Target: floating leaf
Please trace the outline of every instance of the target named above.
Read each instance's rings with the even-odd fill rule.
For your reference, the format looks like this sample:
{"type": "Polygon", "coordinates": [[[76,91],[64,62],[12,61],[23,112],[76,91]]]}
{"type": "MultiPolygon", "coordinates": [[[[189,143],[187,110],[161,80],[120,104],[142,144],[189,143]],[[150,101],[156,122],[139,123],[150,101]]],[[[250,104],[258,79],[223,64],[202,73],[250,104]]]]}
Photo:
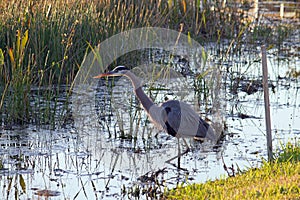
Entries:
{"type": "Polygon", "coordinates": [[[55,196],[59,196],[60,194],[60,192],[58,191],[56,191],[44,189],[45,190],[37,190],[35,193],[35,195],[48,197],[55,196]]]}

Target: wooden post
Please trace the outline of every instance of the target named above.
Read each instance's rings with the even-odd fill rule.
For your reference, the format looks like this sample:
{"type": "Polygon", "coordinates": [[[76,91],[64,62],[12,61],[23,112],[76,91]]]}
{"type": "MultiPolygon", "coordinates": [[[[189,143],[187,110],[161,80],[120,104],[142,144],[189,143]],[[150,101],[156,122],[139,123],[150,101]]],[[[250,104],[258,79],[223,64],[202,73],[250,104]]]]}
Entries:
{"type": "Polygon", "coordinates": [[[226,6],[226,0],[223,0],[222,3],[222,8],[223,10],[226,6]]]}
{"type": "Polygon", "coordinates": [[[259,4],[258,0],[254,0],[254,16],[256,21],[258,19],[258,15],[259,9],[258,11],[259,6],[258,8],[258,2],[259,4]]]}
{"type": "Polygon", "coordinates": [[[271,123],[270,110],[269,94],[268,81],[268,70],[267,65],[266,48],[263,44],[261,47],[262,58],[263,84],[264,97],[265,111],[266,130],[267,144],[268,160],[271,161],[273,160],[272,143],[271,123]]]}
{"type": "Polygon", "coordinates": [[[280,6],[280,18],[283,19],[284,15],[284,3],[281,3],[280,6]]]}

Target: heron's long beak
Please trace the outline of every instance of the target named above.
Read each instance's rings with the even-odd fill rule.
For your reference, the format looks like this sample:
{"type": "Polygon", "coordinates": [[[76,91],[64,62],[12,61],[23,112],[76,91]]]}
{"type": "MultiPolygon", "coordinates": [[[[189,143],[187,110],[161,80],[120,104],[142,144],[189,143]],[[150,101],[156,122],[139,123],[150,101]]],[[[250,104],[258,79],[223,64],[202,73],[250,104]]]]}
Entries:
{"type": "Polygon", "coordinates": [[[111,74],[107,73],[102,73],[104,74],[99,74],[99,75],[92,77],[96,79],[108,76],[111,74]]]}

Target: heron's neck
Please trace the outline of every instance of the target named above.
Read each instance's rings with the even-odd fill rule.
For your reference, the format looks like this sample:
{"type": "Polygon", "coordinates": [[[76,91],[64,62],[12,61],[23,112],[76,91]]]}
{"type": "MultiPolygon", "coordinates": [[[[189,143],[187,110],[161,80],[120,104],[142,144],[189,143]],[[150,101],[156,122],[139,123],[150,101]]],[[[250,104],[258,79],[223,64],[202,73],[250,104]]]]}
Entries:
{"type": "Polygon", "coordinates": [[[130,79],[134,88],[134,91],[136,95],[146,111],[149,112],[149,111],[152,106],[155,106],[154,102],[146,95],[142,88],[142,83],[140,79],[131,72],[130,71],[125,74],[125,76],[126,76],[130,79]]]}

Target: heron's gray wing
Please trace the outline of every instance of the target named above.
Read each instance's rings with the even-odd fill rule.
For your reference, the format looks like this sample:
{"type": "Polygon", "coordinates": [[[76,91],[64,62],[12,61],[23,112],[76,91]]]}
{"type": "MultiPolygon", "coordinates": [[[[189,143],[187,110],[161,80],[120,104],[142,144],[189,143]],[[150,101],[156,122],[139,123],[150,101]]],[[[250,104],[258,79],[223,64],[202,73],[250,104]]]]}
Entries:
{"type": "Polygon", "coordinates": [[[164,120],[165,126],[164,126],[167,133],[175,137],[177,135],[180,125],[180,123],[177,123],[181,121],[181,112],[180,105],[179,101],[171,100],[170,101],[164,102],[161,106],[163,109],[164,107],[164,114],[166,117],[164,120]]]}
{"type": "Polygon", "coordinates": [[[169,131],[173,129],[177,134],[176,135],[176,136],[181,137],[196,137],[205,138],[209,132],[209,134],[214,134],[211,130],[210,126],[207,122],[200,118],[198,114],[187,104],[183,102],[172,100],[173,101],[168,101],[162,104],[162,107],[166,110],[167,114],[166,125],[168,133],[170,134],[169,131]]]}

